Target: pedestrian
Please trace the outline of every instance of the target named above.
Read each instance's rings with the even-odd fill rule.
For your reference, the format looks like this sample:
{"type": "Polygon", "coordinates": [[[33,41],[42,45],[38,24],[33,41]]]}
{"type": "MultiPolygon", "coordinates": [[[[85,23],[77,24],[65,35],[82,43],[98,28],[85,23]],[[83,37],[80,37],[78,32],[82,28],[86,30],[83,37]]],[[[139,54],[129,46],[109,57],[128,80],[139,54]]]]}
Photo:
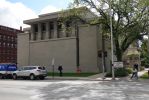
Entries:
{"type": "Polygon", "coordinates": [[[138,64],[134,64],[133,69],[133,70],[132,74],[131,79],[134,78],[138,79],[138,64]]]}
{"type": "Polygon", "coordinates": [[[136,75],[135,75],[138,80],[138,75],[139,67],[137,63],[135,63],[134,66],[136,70],[136,75]]]}
{"type": "Polygon", "coordinates": [[[133,71],[132,74],[131,79],[135,77],[136,77],[136,72],[137,72],[136,68],[133,67],[133,71]]]}
{"type": "Polygon", "coordinates": [[[62,70],[63,70],[62,65],[59,65],[58,69],[59,71],[59,76],[63,76],[62,73],[63,75],[62,70]]]}

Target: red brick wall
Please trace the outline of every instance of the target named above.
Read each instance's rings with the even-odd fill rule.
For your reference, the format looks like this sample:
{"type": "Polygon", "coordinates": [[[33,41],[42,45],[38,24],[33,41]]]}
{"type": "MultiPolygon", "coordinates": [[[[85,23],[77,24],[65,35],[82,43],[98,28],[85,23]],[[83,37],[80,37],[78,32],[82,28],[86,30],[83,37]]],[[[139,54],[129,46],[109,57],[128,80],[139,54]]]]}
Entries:
{"type": "Polygon", "coordinates": [[[19,30],[3,26],[0,25],[0,63],[17,63],[17,33],[22,32],[19,30]]]}

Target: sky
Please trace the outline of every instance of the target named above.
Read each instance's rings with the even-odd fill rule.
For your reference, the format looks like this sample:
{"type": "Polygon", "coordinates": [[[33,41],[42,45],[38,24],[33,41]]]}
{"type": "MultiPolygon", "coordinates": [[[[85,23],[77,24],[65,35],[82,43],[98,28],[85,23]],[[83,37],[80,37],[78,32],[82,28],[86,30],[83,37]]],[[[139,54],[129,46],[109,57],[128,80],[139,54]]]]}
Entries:
{"type": "Polygon", "coordinates": [[[6,26],[18,29],[19,29],[21,25],[23,27],[27,27],[27,26],[23,24],[23,20],[31,19],[34,18],[39,17],[37,16],[41,14],[48,13],[58,11],[64,9],[66,9],[72,0],[0,0],[0,25],[6,26]]]}

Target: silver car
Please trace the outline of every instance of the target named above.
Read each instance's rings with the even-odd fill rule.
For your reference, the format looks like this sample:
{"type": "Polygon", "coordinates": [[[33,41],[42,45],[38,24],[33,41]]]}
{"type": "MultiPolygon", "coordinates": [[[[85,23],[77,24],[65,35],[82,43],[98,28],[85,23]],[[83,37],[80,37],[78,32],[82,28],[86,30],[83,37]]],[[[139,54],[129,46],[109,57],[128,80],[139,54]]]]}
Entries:
{"type": "Polygon", "coordinates": [[[45,68],[46,67],[36,66],[22,66],[24,67],[20,67],[19,70],[13,72],[13,79],[17,80],[15,79],[20,78],[25,78],[23,79],[27,78],[31,78],[29,79],[34,80],[38,78],[39,79],[43,79],[47,76],[47,72],[45,68]]]}

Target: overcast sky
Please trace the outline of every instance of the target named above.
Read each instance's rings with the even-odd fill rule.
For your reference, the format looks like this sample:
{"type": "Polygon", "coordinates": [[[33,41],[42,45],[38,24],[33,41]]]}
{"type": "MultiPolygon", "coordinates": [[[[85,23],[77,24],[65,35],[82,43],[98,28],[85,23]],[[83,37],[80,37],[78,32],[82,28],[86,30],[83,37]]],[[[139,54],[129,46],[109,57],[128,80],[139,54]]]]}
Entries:
{"type": "Polygon", "coordinates": [[[40,14],[53,12],[58,11],[64,9],[65,9],[69,6],[67,5],[73,0],[0,0],[0,25],[2,25],[10,27],[19,29],[20,26],[26,27],[27,26],[23,25],[23,20],[34,18],[35,18],[40,14]]]}

